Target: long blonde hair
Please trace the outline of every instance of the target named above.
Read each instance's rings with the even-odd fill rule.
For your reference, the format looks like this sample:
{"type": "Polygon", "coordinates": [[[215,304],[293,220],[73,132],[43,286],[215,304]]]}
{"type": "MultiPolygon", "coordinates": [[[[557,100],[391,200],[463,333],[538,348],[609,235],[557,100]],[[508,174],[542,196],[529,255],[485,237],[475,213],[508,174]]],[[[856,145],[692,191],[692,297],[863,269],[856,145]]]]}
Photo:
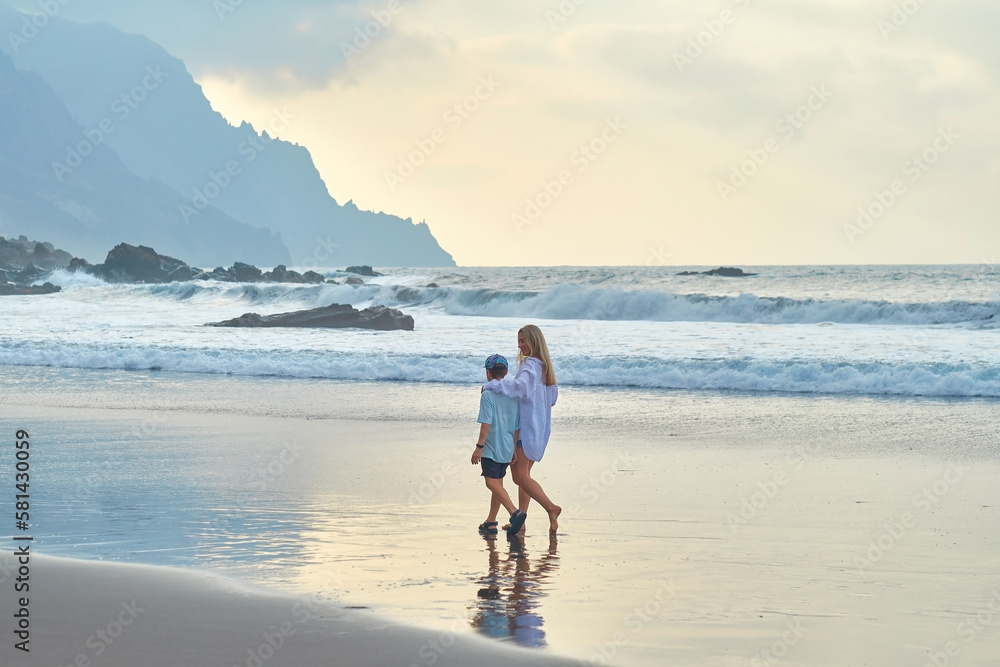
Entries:
{"type": "Polygon", "coordinates": [[[544,336],[538,326],[530,324],[521,328],[518,333],[522,335],[530,353],[526,355],[519,352],[518,361],[519,366],[527,357],[537,357],[543,364],[543,384],[549,386],[558,384],[550,356],[549,350],[544,336]]]}

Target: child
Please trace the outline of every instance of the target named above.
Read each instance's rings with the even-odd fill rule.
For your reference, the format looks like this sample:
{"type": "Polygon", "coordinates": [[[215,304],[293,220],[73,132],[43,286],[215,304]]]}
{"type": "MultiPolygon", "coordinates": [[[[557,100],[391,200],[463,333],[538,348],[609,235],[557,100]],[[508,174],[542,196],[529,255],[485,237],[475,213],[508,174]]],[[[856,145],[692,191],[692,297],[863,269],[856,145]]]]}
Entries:
{"type": "MultiPolygon", "coordinates": [[[[485,391],[481,395],[478,421],[481,425],[479,437],[471,460],[473,465],[481,464],[483,476],[487,487],[492,493],[490,511],[487,520],[479,526],[479,531],[489,535],[498,533],[497,513],[502,504],[510,514],[510,524],[520,529],[527,515],[515,507],[503,485],[503,478],[515,454],[514,444],[518,440],[520,425],[520,412],[517,400],[485,391]]],[[[508,371],[508,362],[502,355],[489,356],[485,364],[487,381],[504,378],[508,371]]]]}
{"type": "MultiPolygon", "coordinates": [[[[553,366],[545,338],[537,325],[528,324],[518,331],[519,364],[517,372],[513,380],[496,379],[484,385],[484,393],[493,393],[518,400],[524,424],[523,443],[518,440],[516,454],[511,467],[513,481],[519,488],[519,510],[523,517],[532,498],[541,504],[549,516],[551,534],[558,531],[558,518],[563,509],[548,498],[541,486],[531,475],[533,464],[542,460],[551,432],[551,409],[558,399],[558,386],[553,366]]],[[[507,535],[515,535],[524,524],[523,519],[516,524],[512,521],[507,535]]]]}

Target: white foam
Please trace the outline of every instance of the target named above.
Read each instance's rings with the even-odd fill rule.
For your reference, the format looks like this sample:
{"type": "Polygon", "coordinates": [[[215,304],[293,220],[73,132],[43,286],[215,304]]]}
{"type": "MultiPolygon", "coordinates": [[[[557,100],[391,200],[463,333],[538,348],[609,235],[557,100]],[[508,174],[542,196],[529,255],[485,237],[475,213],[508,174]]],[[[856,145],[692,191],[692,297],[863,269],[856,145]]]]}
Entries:
{"type": "MultiPolygon", "coordinates": [[[[694,360],[624,357],[583,356],[560,358],[559,377],[563,386],[594,386],[702,390],[724,390],[832,394],[866,394],[913,396],[1000,397],[1000,366],[967,364],[860,362],[783,361],[750,359],[694,360]]],[[[0,364],[99,369],[156,370],[216,374],[318,378],[342,380],[470,383],[481,382],[480,355],[467,357],[385,352],[260,349],[246,350],[149,346],[125,347],[99,344],[45,345],[0,341],[0,364]]]]}
{"type": "Polygon", "coordinates": [[[825,301],[811,298],[759,297],[753,294],[734,296],[711,296],[703,294],[676,294],[667,291],[596,288],[567,284],[536,292],[451,288],[400,288],[393,293],[385,288],[375,297],[379,304],[392,306],[436,305],[452,315],[562,319],[731,322],[777,324],[808,324],[831,323],[862,324],[939,324],[977,322],[991,322],[1000,309],[1000,302],[969,302],[958,300],[933,303],[901,303],[877,300],[847,299],[825,301]]]}
{"type": "Polygon", "coordinates": [[[97,277],[83,272],[73,272],[62,269],[58,269],[39,280],[35,281],[34,285],[40,285],[47,282],[65,289],[80,287],[89,287],[102,286],[106,284],[104,281],[97,277]]]}

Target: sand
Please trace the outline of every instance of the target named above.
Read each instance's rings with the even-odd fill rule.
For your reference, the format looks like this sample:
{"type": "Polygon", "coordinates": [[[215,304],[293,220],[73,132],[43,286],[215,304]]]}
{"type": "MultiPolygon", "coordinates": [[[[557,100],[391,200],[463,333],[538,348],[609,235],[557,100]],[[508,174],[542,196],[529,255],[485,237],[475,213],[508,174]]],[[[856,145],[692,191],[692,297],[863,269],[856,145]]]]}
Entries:
{"type": "MultiPolygon", "coordinates": [[[[0,429],[31,426],[39,443],[39,552],[53,555],[173,565],[141,580],[172,582],[149,593],[176,602],[180,590],[205,609],[226,662],[198,661],[189,664],[244,664],[262,633],[283,623],[296,596],[318,594],[338,615],[330,630],[302,636],[348,641],[375,664],[430,665],[418,649],[443,632],[496,650],[516,644],[531,648],[530,661],[566,657],[596,665],[995,665],[1000,651],[1000,535],[996,490],[1000,472],[996,402],[568,389],[561,394],[551,450],[535,469],[550,495],[567,510],[555,540],[531,517],[523,544],[485,541],[474,533],[488,502],[477,471],[465,462],[475,436],[475,388],[440,385],[375,385],[134,373],[7,370],[0,377],[10,391],[1,398],[0,429]],[[385,623],[384,637],[399,653],[385,659],[366,622],[385,623]],[[230,620],[250,612],[254,622],[230,620]]],[[[55,567],[37,574],[54,602],[39,606],[38,637],[54,637],[61,657],[38,665],[65,665],[133,594],[114,578],[86,593],[90,564],[69,563],[63,574],[55,567]],[[60,606],[73,634],[51,620],[60,606]]],[[[121,639],[184,654],[202,645],[160,642],[158,631],[130,632],[121,639]]],[[[160,633],[187,632],[193,615],[182,606],[164,606],[160,633]]],[[[0,617],[13,618],[7,584],[1,584],[0,617]]]]}
{"type": "MultiPolygon", "coordinates": [[[[310,595],[275,595],[204,573],[143,565],[89,562],[36,555],[30,560],[30,654],[19,651],[7,632],[0,653],[4,665],[163,667],[179,665],[269,667],[424,665],[564,665],[573,663],[492,642],[460,631],[426,631],[394,624],[372,613],[346,609],[310,595]]],[[[0,587],[0,605],[5,611],[19,609],[11,585],[0,587]]],[[[12,627],[11,614],[3,614],[12,627]]]]}

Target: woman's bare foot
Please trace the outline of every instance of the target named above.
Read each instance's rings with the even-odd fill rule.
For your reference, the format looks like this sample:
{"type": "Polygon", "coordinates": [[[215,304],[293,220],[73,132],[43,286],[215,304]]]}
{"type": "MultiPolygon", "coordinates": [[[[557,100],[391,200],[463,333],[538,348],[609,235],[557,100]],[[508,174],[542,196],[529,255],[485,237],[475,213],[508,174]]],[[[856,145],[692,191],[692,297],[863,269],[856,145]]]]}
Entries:
{"type": "Polygon", "coordinates": [[[556,533],[558,529],[558,519],[563,509],[559,506],[554,506],[552,510],[548,512],[548,514],[550,521],[550,533],[556,533]]]}

